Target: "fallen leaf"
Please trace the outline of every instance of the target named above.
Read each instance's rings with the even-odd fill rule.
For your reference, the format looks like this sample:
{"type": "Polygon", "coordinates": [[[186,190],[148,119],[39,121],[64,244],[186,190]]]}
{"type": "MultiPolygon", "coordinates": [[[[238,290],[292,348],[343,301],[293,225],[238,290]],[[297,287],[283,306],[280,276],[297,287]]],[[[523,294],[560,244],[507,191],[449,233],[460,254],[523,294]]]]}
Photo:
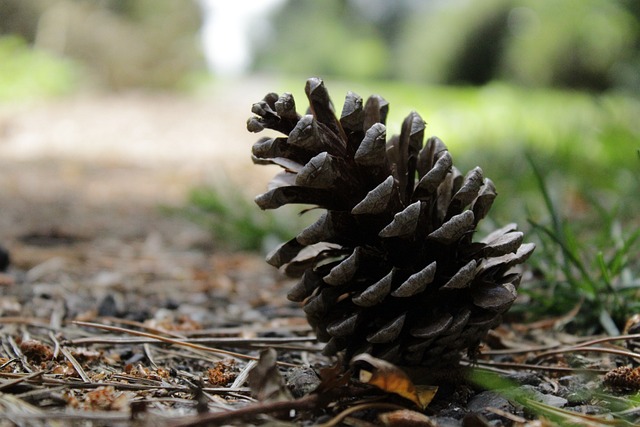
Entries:
{"type": "Polygon", "coordinates": [[[314,393],[318,394],[344,386],[350,381],[350,371],[345,371],[343,368],[342,360],[338,360],[333,366],[321,368],[319,374],[320,379],[321,381],[314,393]]]}
{"type": "Polygon", "coordinates": [[[418,397],[419,403],[420,401],[419,407],[424,410],[430,403],[436,395],[438,388],[437,386],[425,385],[416,385],[416,393],[418,397]]]}
{"type": "Polygon", "coordinates": [[[249,386],[254,396],[260,401],[270,401],[270,402],[291,400],[292,396],[286,386],[283,378],[279,371],[276,363],[277,359],[277,354],[273,347],[260,351],[260,356],[256,365],[249,374],[248,378],[249,386]]]}
{"type": "Polygon", "coordinates": [[[359,371],[359,379],[360,381],[374,386],[384,391],[396,394],[413,402],[421,409],[425,409],[434,397],[437,391],[437,387],[433,386],[416,386],[407,375],[405,372],[395,365],[367,354],[363,353],[354,357],[351,361],[352,366],[364,364],[370,365],[371,369],[361,367],[359,371]]]}

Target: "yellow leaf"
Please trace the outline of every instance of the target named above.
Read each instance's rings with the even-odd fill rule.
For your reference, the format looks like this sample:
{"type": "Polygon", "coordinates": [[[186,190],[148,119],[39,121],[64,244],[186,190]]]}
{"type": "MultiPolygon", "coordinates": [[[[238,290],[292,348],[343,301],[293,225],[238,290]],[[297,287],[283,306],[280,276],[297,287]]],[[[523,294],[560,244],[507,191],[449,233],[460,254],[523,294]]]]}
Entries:
{"type": "Polygon", "coordinates": [[[424,410],[430,403],[436,395],[438,388],[437,386],[425,385],[416,385],[416,393],[420,402],[419,407],[424,410]]]}
{"type": "Polygon", "coordinates": [[[359,373],[359,377],[360,381],[374,386],[384,391],[396,394],[415,403],[420,409],[425,409],[433,398],[437,390],[437,387],[427,386],[422,386],[416,387],[404,371],[395,365],[383,360],[375,358],[368,354],[364,353],[354,357],[351,361],[351,365],[360,365],[365,364],[370,366],[370,368],[361,367],[359,373]]]}

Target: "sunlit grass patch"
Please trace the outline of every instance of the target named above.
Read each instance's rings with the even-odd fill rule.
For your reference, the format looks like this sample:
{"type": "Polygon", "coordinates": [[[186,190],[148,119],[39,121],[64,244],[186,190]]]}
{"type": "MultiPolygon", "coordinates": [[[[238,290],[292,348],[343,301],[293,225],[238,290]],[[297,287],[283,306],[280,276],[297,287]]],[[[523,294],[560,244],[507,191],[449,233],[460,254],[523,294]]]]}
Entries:
{"type": "Polygon", "coordinates": [[[22,39],[16,36],[0,37],[0,102],[16,101],[67,94],[77,86],[79,73],[79,66],[67,59],[60,58],[46,52],[29,47],[22,39]]]}

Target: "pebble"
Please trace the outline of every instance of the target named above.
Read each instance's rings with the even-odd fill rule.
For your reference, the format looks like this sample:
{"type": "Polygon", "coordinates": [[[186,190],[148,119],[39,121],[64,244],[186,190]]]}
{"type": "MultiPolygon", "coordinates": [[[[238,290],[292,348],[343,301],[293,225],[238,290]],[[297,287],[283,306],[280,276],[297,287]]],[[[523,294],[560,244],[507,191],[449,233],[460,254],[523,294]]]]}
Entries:
{"type": "Polygon", "coordinates": [[[287,376],[287,386],[290,390],[293,396],[297,398],[304,396],[317,388],[320,383],[320,379],[314,370],[309,367],[301,367],[299,368],[294,368],[287,376]]]}
{"type": "Polygon", "coordinates": [[[501,418],[500,416],[487,410],[488,407],[495,408],[506,412],[513,413],[515,408],[509,401],[509,400],[499,393],[494,391],[485,391],[478,394],[471,399],[468,404],[468,410],[474,413],[480,414],[490,421],[496,419],[501,418]]]}
{"type": "Polygon", "coordinates": [[[537,401],[544,404],[558,408],[563,408],[568,404],[568,400],[562,397],[557,396],[550,394],[546,394],[539,391],[532,386],[526,385],[520,388],[528,397],[537,401]]]}
{"type": "Polygon", "coordinates": [[[527,372],[515,372],[508,375],[507,374],[505,378],[516,383],[520,385],[525,385],[538,386],[542,381],[539,376],[535,373],[527,372]]]}
{"type": "Polygon", "coordinates": [[[450,417],[439,417],[435,416],[437,417],[432,417],[432,419],[438,427],[461,427],[462,425],[462,420],[450,417]]]}
{"type": "Polygon", "coordinates": [[[107,294],[98,305],[98,308],[97,312],[98,316],[105,317],[116,317],[120,315],[120,310],[118,309],[118,305],[115,298],[112,294],[107,294]]]}

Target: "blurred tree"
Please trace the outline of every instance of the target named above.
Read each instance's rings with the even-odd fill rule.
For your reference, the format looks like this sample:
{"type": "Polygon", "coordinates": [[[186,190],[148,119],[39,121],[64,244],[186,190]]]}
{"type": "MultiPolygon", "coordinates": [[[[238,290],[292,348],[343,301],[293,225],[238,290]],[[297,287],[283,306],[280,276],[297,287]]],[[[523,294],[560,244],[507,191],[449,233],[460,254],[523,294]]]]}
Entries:
{"type": "Polygon", "coordinates": [[[174,87],[188,72],[204,67],[198,35],[201,22],[200,9],[194,0],[177,2],[170,0],[61,0],[54,1],[39,0],[3,0],[0,10],[3,14],[0,30],[5,33],[18,33],[37,47],[79,60],[87,66],[90,76],[99,83],[115,89],[130,87],[152,87],[159,88],[174,87]],[[15,19],[21,24],[5,24],[3,21],[15,19]],[[9,15],[13,19],[4,19],[9,15]]]}
{"type": "Polygon", "coordinates": [[[606,0],[566,0],[550,2],[541,2],[533,0],[520,0],[510,9],[506,35],[506,48],[500,73],[505,78],[528,85],[545,85],[604,90],[620,82],[616,71],[630,60],[639,36],[637,20],[623,7],[621,2],[606,0]]]}
{"type": "Polygon", "coordinates": [[[372,23],[359,13],[353,3],[345,0],[328,0],[320,2],[312,0],[289,0],[273,14],[273,37],[266,40],[254,40],[257,45],[255,67],[262,70],[282,70],[295,73],[322,75],[337,75],[352,78],[384,77],[388,75],[389,53],[382,33],[372,23]]]}
{"type": "Polygon", "coordinates": [[[394,50],[398,37],[399,33],[408,18],[414,10],[420,7],[421,0],[396,0],[391,2],[387,0],[351,0],[350,2],[355,14],[365,21],[369,25],[375,25],[376,28],[390,47],[394,50]]]}
{"type": "Polygon", "coordinates": [[[37,28],[38,17],[41,11],[40,5],[36,1],[13,0],[2,0],[0,3],[0,34],[13,34],[21,36],[22,38],[31,43],[34,41],[37,28]]]}
{"type": "Polygon", "coordinates": [[[483,84],[494,78],[504,48],[503,37],[507,19],[509,0],[486,0],[481,2],[462,3],[458,2],[433,4],[410,16],[400,35],[396,57],[396,75],[401,78],[433,83],[454,83],[483,84]]]}
{"type": "Polygon", "coordinates": [[[541,2],[537,0],[431,1],[406,0],[391,2],[379,0],[329,0],[322,2],[307,0],[289,0],[273,16],[273,37],[263,37],[257,41],[259,47],[255,65],[256,69],[310,74],[331,74],[354,78],[373,77],[378,78],[389,77],[441,84],[483,84],[496,79],[502,79],[529,86],[556,86],[601,90],[613,87],[635,88],[640,93],[640,3],[636,0],[556,0],[552,2],[541,2]]]}
{"type": "Polygon", "coordinates": [[[499,78],[530,86],[560,86],[600,90],[625,83],[619,71],[632,61],[640,36],[636,19],[625,8],[624,2],[607,0],[558,0],[551,2],[541,2],[534,0],[490,0],[481,2],[464,3],[458,2],[427,9],[409,19],[397,52],[399,77],[438,83],[466,83],[479,84],[499,78]]]}

